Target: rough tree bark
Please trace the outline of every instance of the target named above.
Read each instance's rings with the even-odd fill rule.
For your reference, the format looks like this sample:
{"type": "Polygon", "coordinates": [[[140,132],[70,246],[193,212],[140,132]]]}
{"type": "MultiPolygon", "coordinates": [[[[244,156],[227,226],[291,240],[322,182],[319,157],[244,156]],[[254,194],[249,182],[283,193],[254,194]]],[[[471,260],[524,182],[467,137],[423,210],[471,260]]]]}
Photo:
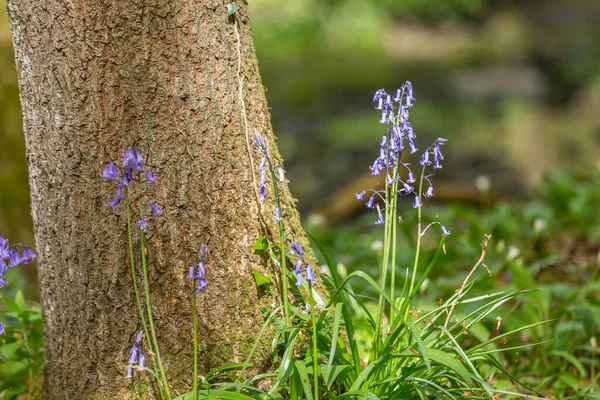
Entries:
{"type": "MultiPolygon", "coordinates": [[[[107,204],[116,188],[99,177],[105,162],[119,158],[132,144],[148,155],[156,181],[151,194],[166,211],[150,221],[148,250],[154,309],[163,359],[175,391],[189,390],[191,382],[191,283],[185,279],[188,266],[195,261],[202,242],[211,247],[207,271],[209,286],[199,305],[201,372],[223,361],[243,360],[263,319],[259,307],[274,300],[259,296],[252,280],[251,268],[265,269],[265,261],[250,248],[263,228],[259,211],[271,225],[273,207],[258,205],[250,156],[259,161],[247,143],[256,127],[267,135],[273,157],[280,158],[273,142],[267,105],[259,74],[245,5],[232,17],[228,17],[225,0],[7,0],[15,53],[26,139],[46,341],[45,399],[114,399],[128,396],[124,368],[135,331],[140,330],[127,259],[126,225],[122,208],[115,213],[107,204]]],[[[283,212],[292,230],[299,230],[299,218],[290,195],[285,188],[283,212]]]]}

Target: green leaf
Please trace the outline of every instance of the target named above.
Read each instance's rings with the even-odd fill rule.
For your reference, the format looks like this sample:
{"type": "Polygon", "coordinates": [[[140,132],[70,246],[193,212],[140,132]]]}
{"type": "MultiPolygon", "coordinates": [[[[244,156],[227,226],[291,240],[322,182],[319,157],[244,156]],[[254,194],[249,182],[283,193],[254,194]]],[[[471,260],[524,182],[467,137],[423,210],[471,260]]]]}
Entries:
{"type": "Polygon", "coordinates": [[[268,243],[266,239],[262,236],[259,236],[255,242],[254,246],[253,244],[253,249],[261,251],[267,251],[268,247],[268,243]]]}
{"type": "Polygon", "coordinates": [[[0,301],[2,301],[8,310],[16,312],[19,312],[21,308],[15,301],[7,297],[0,297],[0,301]]]}
{"type": "Polygon", "coordinates": [[[329,366],[331,365],[321,364],[321,373],[326,384],[329,390],[339,374],[348,368],[352,367],[349,365],[335,365],[329,366]]]}
{"type": "Polygon", "coordinates": [[[306,369],[305,362],[302,360],[298,360],[295,364],[296,371],[298,372],[304,393],[304,398],[308,400],[313,400],[313,397],[309,378],[306,369]]]}
{"type": "Polygon", "coordinates": [[[240,9],[240,6],[234,3],[231,3],[227,4],[227,10],[228,16],[230,16],[240,9]]]}
{"type": "Polygon", "coordinates": [[[261,286],[271,284],[271,278],[275,275],[271,274],[262,274],[259,270],[255,269],[252,269],[252,270],[254,276],[255,282],[257,286],[261,286]]]}
{"type": "Polygon", "coordinates": [[[455,371],[463,380],[469,384],[473,383],[471,375],[467,369],[456,359],[450,355],[442,351],[435,349],[426,347],[421,349],[426,356],[441,365],[446,366],[455,371]]]}
{"type": "Polygon", "coordinates": [[[12,359],[12,358],[19,349],[23,346],[23,342],[11,342],[4,345],[0,346],[0,354],[4,359],[8,360],[12,359]]]}
{"type": "Polygon", "coordinates": [[[411,322],[406,322],[406,325],[410,330],[412,334],[414,339],[416,340],[419,351],[421,354],[426,365],[428,372],[431,370],[431,366],[430,361],[425,350],[425,346],[420,335],[416,326],[411,322]]]}
{"type": "Polygon", "coordinates": [[[18,290],[15,296],[15,302],[19,307],[19,309],[22,309],[25,303],[25,302],[22,291],[20,290],[18,290]]]}

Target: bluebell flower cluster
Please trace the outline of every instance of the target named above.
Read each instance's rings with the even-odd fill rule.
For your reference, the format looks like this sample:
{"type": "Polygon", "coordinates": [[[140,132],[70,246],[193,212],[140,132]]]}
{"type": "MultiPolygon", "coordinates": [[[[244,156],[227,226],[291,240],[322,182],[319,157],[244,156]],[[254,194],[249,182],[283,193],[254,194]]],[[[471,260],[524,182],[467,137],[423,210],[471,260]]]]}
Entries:
{"type": "Polygon", "coordinates": [[[197,292],[204,292],[208,284],[206,280],[205,273],[205,269],[204,262],[206,262],[208,251],[208,247],[203,244],[200,249],[200,258],[198,263],[192,264],[189,268],[189,272],[187,278],[198,282],[197,292]]]}
{"type": "MultiPolygon", "coordinates": [[[[4,280],[4,276],[7,272],[8,268],[12,268],[22,264],[31,264],[37,256],[30,247],[23,245],[11,245],[8,240],[0,236],[0,288],[7,286],[8,282],[4,280]]],[[[0,322],[0,335],[5,333],[5,326],[0,322]]]]}
{"type": "MultiPolygon", "coordinates": [[[[119,183],[114,197],[109,203],[114,210],[125,198],[123,191],[125,188],[131,186],[132,182],[137,182],[143,174],[148,184],[153,184],[156,180],[154,176],[143,167],[145,162],[141,152],[133,147],[129,147],[126,151],[122,161],[122,169],[121,174],[115,162],[110,162],[106,164],[100,177],[119,183]]],[[[157,215],[161,213],[162,209],[154,203],[144,203],[150,205],[153,215],[157,215]]],[[[147,218],[142,218],[136,223],[141,230],[147,229],[147,218]]]]}
{"type": "MultiPolygon", "coordinates": [[[[277,171],[277,181],[275,184],[285,183],[285,179],[283,167],[279,165],[277,166],[273,166],[266,140],[262,134],[257,130],[255,130],[255,139],[253,143],[257,151],[262,157],[258,170],[260,177],[259,190],[259,200],[264,201],[266,197],[266,188],[267,184],[272,183],[272,179],[268,179],[271,175],[271,167],[273,171],[277,171]]],[[[274,219],[277,221],[282,221],[281,211],[278,204],[276,204],[274,219]]]]}
{"type": "Polygon", "coordinates": [[[315,276],[314,271],[310,265],[304,259],[304,250],[301,244],[293,239],[287,241],[290,249],[288,254],[293,255],[297,255],[298,257],[294,271],[297,277],[296,286],[302,286],[303,283],[302,278],[303,278],[302,274],[305,273],[305,277],[307,281],[313,284],[316,284],[316,280],[315,276]]]}
{"type": "Polygon", "coordinates": [[[136,336],[135,341],[130,352],[130,356],[128,362],[128,369],[126,379],[133,379],[133,367],[136,366],[140,370],[144,369],[145,357],[141,350],[142,342],[144,335],[143,331],[139,331],[136,336]]]}
{"type": "MultiPolygon", "coordinates": [[[[417,181],[409,163],[402,162],[401,157],[402,152],[406,147],[410,154],[419,152],[415,143],[416,135],[412,126],[409,121],[409,110],[414,106],[413,88],[411,82],[407,80],[396,92],[395,96],[390,95],[383,89],[376,90],[373,100],[376,109],[381,111],[382,116],[379,122],[391,126],[381,140],[379,155],[370,167],[373,175],[379,175],[385,172],[385,182],[388,189],[396,188],[397,192],[390,195],[414,195],[413,207],[418,208],[423,205],[422,197],[429,198],[434,197],[433,186],[431,180],[432,174],[420,177],[428,185],[423,194],[416,190],[414,185],[417,181]]],[[[371,190],[356,193],[357,200],[364,200],[367,194],[371,194],[366,203],[366,207],[377,210],[378,217],[374,224],[384,224],[385,220],[383,211],[386,200],[386,189],[371,190]]],[[[420,164],[424,169],[432,165],[434,169],[441,169],[444,158],[441,147],[448,141],[443,138],[439,138],[422,153],[420,164]]]]}

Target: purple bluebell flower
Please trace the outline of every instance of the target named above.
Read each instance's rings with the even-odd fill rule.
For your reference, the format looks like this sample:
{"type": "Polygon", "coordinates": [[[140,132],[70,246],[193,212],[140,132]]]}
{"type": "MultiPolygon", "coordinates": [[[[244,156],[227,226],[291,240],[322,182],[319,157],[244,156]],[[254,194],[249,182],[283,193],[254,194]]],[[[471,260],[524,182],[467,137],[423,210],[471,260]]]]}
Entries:
{"type": "Polygon", "coordinates": [[[451,232],[449,230],[448,231],[444,225],[441,225],[442,235],[444,237],[445,237],[449,236],[451,232]]]}
{"type": "Polygon", "coordinates": [[[200,261],[196,264],[192,264],[189,268],[189,272],[187,276],[188,279],[193,279],[194,281],[198,280],[197,292],[204,292],[208,284],[206,280],[205,271],[204,260],[205,262],[208,252],[208,246],[202,244],[200,248],[200,261]]]}
{"type": "Polygon", "coordinates": [[[281,213],[279,205],[275,207],[275,212],[274,219],[277,221],[282,221],[281,213]]]}
{"type": "Polygon", "coordinates": [[[290,242],[290,250],[289,254],[293,254],[292,255],[296,254],[301,256],[304,255],[304,251],[302,246],[299,242],[292,240],[290,242]]]}
{"type": "Polygon", "coordinates": [[[311,283],[316,285],[316,281],[313,269],[312,268],[309,264],[306,264],[306,280],[311,283]]]}
{"type": "Polygon", "coordinates": [[[414,191],[414,187],[410,185],[406,182],[403,182],[403,186],[406,194],[412,193],[414,191]]]}
{"type": "Polygon", "coordinates": [[[111,180],[118,181],[118,171],[116,165],[112,162],[108,162],[110,163],[107,163],[101,175],[103,178],[111,180]]]}
{"type": "Polygon", "coordinates": [[[20,264],[22,261],[21,257],[18,252],[11,249],[9,249],[10,253],[9,260],[9,267],[14,267],[20,264]]]}
{"type": "Polygon", "coordinates": [[[200,292],[204,292],[208,284],[205,278],[205,270],[204,265],[201,261],[197,264],[197,268],[196,279],[198,280],[198,284],[197,291],[200,292]]]}
{"type": "Polygon", "coordinates": [[[126,379],[133,379],[133,367],[136,366],[139,370],[143,370],[144,366],[144,362],[145,358],[141,350],[142,342],[144,335],[142,331],[139,331],[136,336],[136,338],[130,352],[130,356],[128,362],[128,369],[126,379]]]}
{"type": "Polygon", "coordinates": [[[378,206],[377,208],[378,214],[378,220],[374,223],[378,225],[380,224],[384,224],[385,222],[385,221],[382,214],[378,206]]]}
{"type": "Polygon", "coordinates": [[[159,215],[162,211],[163,209],[154,203],[152,203],[151,206],[152,210],[154,215],[159,215]]]}
{"type": "Polygon", "coordinates": [[[8,268],[12,268],[17,266],[20,264],[31,264],[36,257],[36,255],[30,247],[18,244],[11,246],[8,240],[0,236],[0,288],[7,286],[8,282],[3,277],[8,272],[8,268]],[[21,249],[22,254],[18,253],[21,249]]]}
{"type": "Polygon", "coordinates": [[[189,279],[195,279],[195,264],[192,264],[189,268],[189,272],[186,278],[189,279]]]}
{"type": "Polygon", "coordinates": [[[383,99],[387,94],[384,89],[381,89],[377,90],[373,98],[373,102],[379,104],[378,110],[379,109],[381,109],[380,106],[381,107],[383,103],[383,99]],[[380,103],[380,99],[382,100],[380,103]]]}
{"type": "Polygon", "coordinates": [[[4,335],[5,333],[5,328],[4,323],[3,325],[0,321],[0,335],[4,335]]]}
{"type": "Polygon", "coordinates": [[[137,224],[140,230],[145,230],[147,227],[147,218],[143,218],[139,220],[138,219],[137,224]]]}
{"type": "Polygon", "coordinates": [[[208,247],[206,244],[202,244],[200,248],[200,255],[201,259],[205,259],[207,257],[209,248],[208,247]]]}
{"type": "Polygon", "coordinates": [[[363,199],[367,192],[368,191],[364,190],[363,191],[359,193],[355,193],[356,199],[359,200],[363,200],[363,199]]]}
{"type": "Polygon", "coordinates": [[[260,188],[260,192],[259,199],[260,201],[264,201],[265,199],[265,191],[266,189],[264,185],[261,185],[260,188]]]}
{"type": "Polygon", "coordinates": [[[36,255],[30,247],[24,246],[23,250],[22,259],[23,263],[26,264],[30,264],[33,262],[36,257],[36,255]]]}
{"type": "Polygon", "coordinates": [[[427,165],[431,165],[431,161],[429,159],[429,155],[430,153],[428,148],[423,154],[420,163],[423,166],[427,165]]]}
{"type": "Polygon", "coordinates": [[[253,143],[258,149],[258,150],[264,154],[268,154],[268,148],[266,140],[262,134],[256,128],[255,131],[255,139],[253,143]]]}
{"type": "Polygon", "coordinates": [[[297,280],[296,282],[296,286],[302,286],[303,283],[302,278],[302,274],[303,270],[302,265],[303,267],[304,262],[302,258],[301,258],[297,261],[296,266],[294,272],[296,275],[297,280]]]}
{"type": "Polygon", "coordinates": [[[140,151],[130,146],[126,151],[126,152],[123,158],[123,168],[128,171],[143,171],[143,166],[142,166],[144,162],[143,157],[140,151]]]}
{"type": "Polygon", "coordinates": [[[110,207],[114,209],[116,208],[121,201],[121,198],[117,197],[109,202],[110,207]]]}
{"type": "Polygon", "coordinates": [[[422,206],[422,203],[420,198],[418,194],[415,194],[414,200],[413,202],[413,206],[414,208],[418,208],[422,206]]]}
{"type": "Polygon", "coordinates": [[[430,198],[434,197],[433,187],[434,186],[430,185],[427,190],[424,194],[424,195],[426,198],[430,198]]]}
{"type": "Polygon", "coordinates": [[[406,182],[411,184],[416,182],[416,180],[412,171],[409,170],[408,174],[408,178],[406,182]]]}
{"type": "Polygon", "coordinates": [[[372,209],[376,208],[375,207],[374,204],[374,196],[375,195],[371,196],[366,204],[366,207],[372,209]]]}
{"type": "Polygon", "coordinates": [[[154,177],[150,172],[146,171],[145,174],[146,178],[148,182],[148,184],[151,184],[155,182],[155,178],[154,177]]]}

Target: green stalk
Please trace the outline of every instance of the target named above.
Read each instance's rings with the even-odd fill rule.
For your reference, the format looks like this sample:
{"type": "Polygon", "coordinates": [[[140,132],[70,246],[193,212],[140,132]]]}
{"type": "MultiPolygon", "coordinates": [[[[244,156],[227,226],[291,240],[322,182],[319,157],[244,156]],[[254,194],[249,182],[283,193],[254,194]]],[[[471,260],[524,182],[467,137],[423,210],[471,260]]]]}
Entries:
{"type": "MultiPolygon", "coordinates": [[[[193,315],[193,336],[194,334],[193,343],[194,352],[193,361],[193,396],[193,400],[197,400],[198,396],[198,351],[197,328],[197,292],[194,286],[193,291],[192,307],[193,315]]],[[[195,284],[195,278],[194,281],[195,284]]]]}
{"type": "MultiPolygon", "coordinates": [[[[131,218],[129,198],[129,191],[127,188],[126,195],[126,204],[127,226],[128,239],[132,281],[139,315],[141,319],[144,334],[146,338],[150,338],[141,303],[137,282],[135,267],[133,243],[133,239],[131,227],[131,218]]],[[[157,374],[156,363],[154,356],[155,352],[153,344],[151,340],[148,340],[148,346],[152,354],[151,360],[152,360],[154,374],[157,374]]],[[[164,392],[161,384],[158,385],[160,394],[164,396],[164,392]]]]}
{"type": "Polygon", "coordinates": [[[391,270],[391,277],[390,298],[391,302],[389,322],[391,327],[394,320],[395,290],[396,263],[397,235],[397,215],[398,183],[396,180],[399,175],[400,153],[395,163],[394,180],[392,191],[392,197],[391,201],[392,205],[392,234],[391,243],[392,247],[391,270]]]}
{"type": "MultiPolygon", "coordinates": [[[[409,294],[412,294],[416,277],[419,258],[420,253],[421,241],[422,217],[422,207],[418,207],[417,228],[417,242],[416,246],[414,263],[413,268],[409,290],[409,294]]],[[[419,200],[421,200],[422,195],[423,179],[425,171],[425,164],[422,168],[421,174],[419,182],[419,200]]],[[[407,307],[405,315],[405,319],[406,319],[409,307],[408,309],[407,307]]]]}
{"type": "MultiPolygon", "coordinates": [[[[145,249],[145,238],[144,231],[140,229],[140,238],[141,254],[145,296],[148,319],[152,340],[154,343],[158,366],[164,386],[167,399],[171,400],[171,397],[167,379],[162,362],[159,350],[159,348],[156,336],[151,308],[150,295],[145,249]]],[[[144,219],[143,208],[143,204],[140,200],[139,211],[140,220],[144,219]]]]}
{"type": "MultiPolygon", "coordinates": [[[[285,235],[283,220],[279,220],[279,242],[281,262],[282,300],[284,308],[284,319],[286,328],[291,327],[291,322],[289,314],[288,285],[286,258],[285,235]]],[[[268,160],[272,183],[274,191],[274,195],[276,200],[276,206],[282,213],[279,191],[277,184],[277,180],[274,168],[269,157],[268,160]]],[[[289,335],[286,332],[286,337],[289,335]]]]}
{"type": "Polygon", "coordinates": [[[317,352],[317,332],[316,328],[315,307],[316,303],[315,303],[313,294],[312,289],[312,285],[309,281],[309,290],[311,306],[312,333],[313,351],[312,359],[313,363],[313,370],[314,400],[319,400],[318,377],[317,352]]]}

